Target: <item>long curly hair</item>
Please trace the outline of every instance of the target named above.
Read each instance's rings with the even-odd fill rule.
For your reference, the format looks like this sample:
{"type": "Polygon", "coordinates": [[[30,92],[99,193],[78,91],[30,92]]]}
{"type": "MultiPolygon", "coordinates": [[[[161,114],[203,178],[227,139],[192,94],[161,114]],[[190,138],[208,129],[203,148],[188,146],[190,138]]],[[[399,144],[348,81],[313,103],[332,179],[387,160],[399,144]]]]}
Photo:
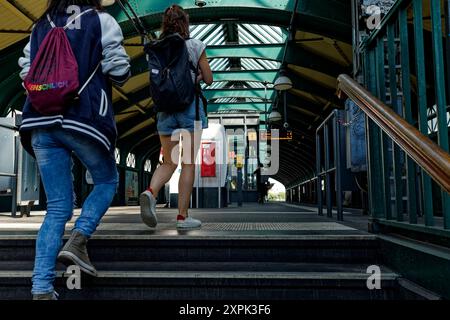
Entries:
{"type": "Polygon", "coordinates": [[[190,37],[189,22],[189,16],[180,5],[173,4],[164,11],[163,20],[161,30],[161,34],[160,38],[163,38],[171,34],[178,33],[182,37],[186,39],[190,37]]]}

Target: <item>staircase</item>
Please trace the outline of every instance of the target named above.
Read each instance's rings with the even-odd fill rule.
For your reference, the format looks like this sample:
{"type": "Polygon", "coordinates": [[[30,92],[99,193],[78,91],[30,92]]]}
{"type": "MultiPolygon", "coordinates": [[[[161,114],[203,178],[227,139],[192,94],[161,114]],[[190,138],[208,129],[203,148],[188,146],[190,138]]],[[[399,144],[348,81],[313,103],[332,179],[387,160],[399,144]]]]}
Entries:
{"type": "MultiPolygon", "coordinates": [[[[425,298],[419,291],[404,285],[407,281],[380,264],[380,243],[377,237],[372,235],[331,236],[317,235],[276,237],[248,236],[232,239],[218,236],[210,237],[176,236],[105,236],[93,238],[89,244],[90,255],[99,272],[99,277],[95,278],[82,274],[81,290],[68,290],[66,284],[67,278],[63,277],[64,266],[59,265],[56,289],[61,299],[114,300],[148,299],[157,300],[285,300],[314,299],[346,300],[361,299],[369,300],[414,299],[425,298]],[[381,289],[369,290],[367,286],[367,268],[372,265],[381,265],[381,289]]],[[[35,241],[33,237],[22,236],[14,238],[0,240],[0,299],[30,299],[31,272],[33,265],[35,241]]]]}

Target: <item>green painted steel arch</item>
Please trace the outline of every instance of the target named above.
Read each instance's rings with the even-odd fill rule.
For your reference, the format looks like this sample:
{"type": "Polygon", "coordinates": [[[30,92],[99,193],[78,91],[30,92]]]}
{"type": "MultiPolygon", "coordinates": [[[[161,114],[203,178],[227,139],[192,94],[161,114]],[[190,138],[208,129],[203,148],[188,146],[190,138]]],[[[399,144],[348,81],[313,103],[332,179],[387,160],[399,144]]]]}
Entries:
{"type": "MultiPolygon", "coordinates": [[[[296,0],[215,0],[207,1],[207,6],[199,9],[193,0],[181,0],[176,2],[187,10],[190,16],[191,23],[216,23],[233,21],[263,24],[268,24],[289,27],[296,0]]],[[[344,0],[330,0],[326,1],[308,0],[300,0],[298,3],[296,20],[298,28],[306,31],[329,36],[335,39],[351,43],[351,12],[350,1],[344,0]]],[[[145,25],[149,29],[158,29],[161,23],[161,16],[165,9],[174,2],[170,0],[128,0],[134,9],[143,20],[145,25]]],[[[137,33],[124,12],[116,5],[109,10],[122,25],[124,34],[129,37],[137,33]]]]}

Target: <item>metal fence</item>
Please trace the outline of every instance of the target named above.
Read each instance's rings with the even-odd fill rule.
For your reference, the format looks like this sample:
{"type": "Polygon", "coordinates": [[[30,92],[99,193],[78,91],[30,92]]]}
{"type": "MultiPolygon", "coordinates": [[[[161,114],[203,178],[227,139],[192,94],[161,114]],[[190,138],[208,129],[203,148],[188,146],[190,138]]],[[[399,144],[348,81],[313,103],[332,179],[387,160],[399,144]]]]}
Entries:
{"type": "MultiPolygon", "coordinates": [[[[450,92],[450,68],[446,69],[450,62],[450,25],[448,0],[398,0],[382,23],[379,29],[374,31],[364,42],[362,48],[365,76],[365,85],[369,91],[422,133],[437,143],[445,152],[449,152],[449,117],[446,92],[450,92]]],[[[370,206],[373,217],[381,225],[418,231],[449,237],[450,223],[450,195],[435,184],[428,174],[421,168],[371,120],[368,124],[370,195],[370,206]]]]}

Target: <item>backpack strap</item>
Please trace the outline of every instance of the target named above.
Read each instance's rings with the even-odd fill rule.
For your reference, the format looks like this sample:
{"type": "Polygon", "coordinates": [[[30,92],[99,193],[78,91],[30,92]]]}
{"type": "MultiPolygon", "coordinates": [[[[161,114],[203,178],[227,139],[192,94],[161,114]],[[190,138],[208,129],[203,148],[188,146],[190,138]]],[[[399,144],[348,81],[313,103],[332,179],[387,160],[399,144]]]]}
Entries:
{"type": "Polygon", "coordinates": [[[52,20],[51,19],[49,14],[47,14],[47,18],[52,28],[56,28],[56,26],[52,20]]]}
{"type": "Polygon", "coordinates": [[[195,92],[196,106],[196,121],[200,121],[200,109],[199,111],[200,105],[200,93],[197,91],[201,90],[201,89],[197,87],[197,84],[195,89],[196,93],[195,92]]]}
{"type": "MultiPolygon", "coordinates": [[[[195,82],[195,89],[196,109],[196,121],[200,121],[200,117],[199,113],[200,107],[200,100],[202,101],[205,114],[207,114],[207,108],[208,102],[203,93],[200,84],[200,83],[195,82]]],[[[190,66],[193,71],[195,74],[196,81],[199,73],[199,64],[197,65],[197,69],[194,65],[191,59],[188,61],[190,62],[190,66]]]]}
{"type": "Polygon", "coordinates": [[[201,88],[199,83],[197,83],[198,76],[199,72],[199,65],[198,63],[196,68],[190,57],[189,56],[189,60],[190,68],[191,68],[195,75],[194,85],[196,104],[196,115],[195,119],[196,121],[200,121],[199,107],[200,107],[200,100],[201,88]]]}
{"type": "MultiPolygon", "coordinates": [[[[94,10],[95,9],[90,9],[86,10],[77,15],[77,16],[69,21],[63,28],[65,30],[74,22],[78,19],[85,14],[94,10]]],[[[52,28],[56,28],[57,27],[55,23],[51,20],[51,18],[49,14],[47,14],[47,18],[52,28]]]]}

